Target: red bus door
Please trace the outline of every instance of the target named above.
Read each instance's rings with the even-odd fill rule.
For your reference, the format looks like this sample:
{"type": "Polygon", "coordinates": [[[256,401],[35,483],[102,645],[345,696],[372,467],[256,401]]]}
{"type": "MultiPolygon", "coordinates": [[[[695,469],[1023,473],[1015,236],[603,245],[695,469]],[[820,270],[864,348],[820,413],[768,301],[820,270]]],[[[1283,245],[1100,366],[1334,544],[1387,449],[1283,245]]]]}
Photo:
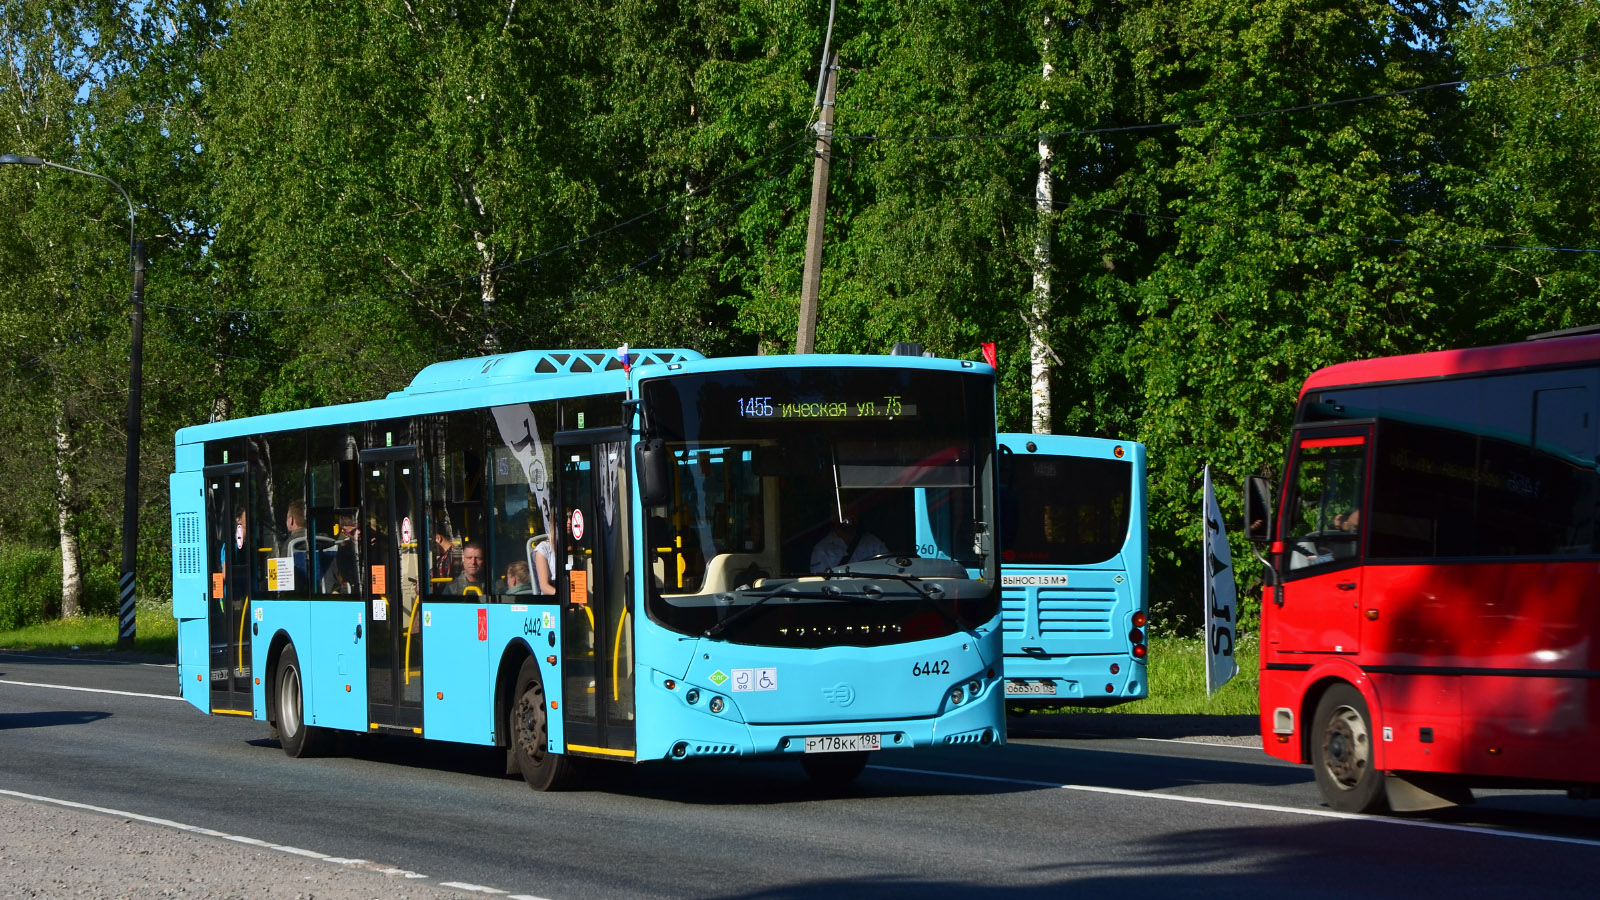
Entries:
{"type": "Polygon", "coordinates": [[[1286,487],[1277,569],[1283,576],[1273,598],[1278,607],[1270,618],[1268,643],[1283,652],[1355,654],[1360,648],[1361,612],[1361,564],[1367,527],[1367,489],[1371,425],[1297,430],[1286,487]]]}

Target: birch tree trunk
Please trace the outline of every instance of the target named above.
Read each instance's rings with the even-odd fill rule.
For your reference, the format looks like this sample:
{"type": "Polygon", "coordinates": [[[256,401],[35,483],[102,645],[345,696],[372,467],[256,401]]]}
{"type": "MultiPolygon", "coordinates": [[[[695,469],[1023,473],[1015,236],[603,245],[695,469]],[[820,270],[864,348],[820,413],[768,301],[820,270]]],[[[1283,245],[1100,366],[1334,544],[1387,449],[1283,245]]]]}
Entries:
{"type": "Polygon", "coordinates": [[[75,486],[71,466],[72,445],[65,405],[58,393],[55,399],[53,430],[56,474],[56,505],[62,564],[62,597],[61,614],[63,618],[77,617],[82,613],[83,587],[80,544],[76,531],[74,511],[75,486]]]}
{"type": "MultiPolygon", "coordinates": [[[[1038,143],[1039,167],[1036,185],[1036,209],[1038,221],[1033,254],[1032,300],[1028,324],[1031,368],[1032,432],[1038,434],[1050,434],[1052,419],[1050,373],[1050,349],[1047,342],[1050,317],[1050,269],[1052,252],[1053,198],[1053,149],[1047,137],[1041,137],[1038,143]]],[[[1048,82],[1054,71],[1048,59],[1050,18],[1046,16],[1044,22],[1046,36],[1042,39],[1043,79],[1048,82]]],[[[1048,101],[1043,101],[1040,109],[1048,109],[1048,101]]]]}

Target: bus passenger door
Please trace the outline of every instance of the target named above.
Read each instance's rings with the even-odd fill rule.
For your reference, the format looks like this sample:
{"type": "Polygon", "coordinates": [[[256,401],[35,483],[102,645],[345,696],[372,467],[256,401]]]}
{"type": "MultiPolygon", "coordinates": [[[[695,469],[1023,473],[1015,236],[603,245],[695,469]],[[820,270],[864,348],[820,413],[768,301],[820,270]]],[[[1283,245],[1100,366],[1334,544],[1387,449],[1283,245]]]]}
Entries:
{"type": "Polygon", "coordinates": [[[213,713],[253,715],[253,694],[251,684],[251,636],[248,625],[251,588],[249,534],[247,518],[248,498],[246,467],[243,463],[205,469],[208,534],[207,552],[210,581],[208,609],[210,706],[213,713]]]}
{"type": "Polygon", "coordinates": [[[1283,512],[1282,547],[1277,567],[1283,578],[1276,593],[1267,642],[1282,651],[1353,654],[1360,650],[1362,564],[1367,526],[1370,425],[1297,430],[1283,512]]]}
{"type": "Polygon", "coordinates": [[[358,538],[364,577],[368,626],[367,649],[369,721],[370,729],[421,733],[423,652],[419,584],[420,507],[416,494],[418,468],[413,447],[386,449],[362,454],[364,486],[363,515],[358,538]]]}
{"type": "Polygon", "coordinates": [[[630,533],[627,500],[625,463],[628,434],[624,427],[557,433],[555,441],[560,462],[558,490],[562,533],[557,552],[558,592],[563,608],[563,720],[569,751],[630,760],[635,755],[633,625],[629,608],[627,549],[630,533]]]}

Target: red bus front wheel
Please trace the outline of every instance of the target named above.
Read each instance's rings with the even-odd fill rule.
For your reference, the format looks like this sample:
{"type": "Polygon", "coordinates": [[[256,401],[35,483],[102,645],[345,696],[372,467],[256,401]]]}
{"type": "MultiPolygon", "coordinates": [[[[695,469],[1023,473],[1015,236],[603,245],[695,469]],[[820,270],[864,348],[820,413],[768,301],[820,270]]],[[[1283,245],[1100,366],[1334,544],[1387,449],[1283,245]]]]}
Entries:
{"type": "Polygon", "coordinates": [[[1375,768],[1371,718],[1366,702],[1358,690],[1349,684],[1341,683],[1329,688],[1318,703],[1313,722],[1312,743],[1312,763],[1317,783],[1325,801],[1335,810],[1357,813],[1381,812],[1388,807],[1383,774],[1375,768]]]}

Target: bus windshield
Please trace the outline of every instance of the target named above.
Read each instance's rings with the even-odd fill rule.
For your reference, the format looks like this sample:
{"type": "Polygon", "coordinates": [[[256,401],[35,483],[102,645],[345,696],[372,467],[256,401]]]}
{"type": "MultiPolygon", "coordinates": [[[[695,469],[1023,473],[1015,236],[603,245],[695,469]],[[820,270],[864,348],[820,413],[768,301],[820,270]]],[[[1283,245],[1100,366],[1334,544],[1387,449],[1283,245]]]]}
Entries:
{"type": "Polygon", "coordinates": [[[973,437],[993,431],[992,382],[969,373],[865,368],[809,368],[709,374],[649,380],[641,387],[647,436],[662,439],[671,460],[667,503],[647,509],[646,552],[654,576],[649,609],[655,620],[675,631],[735,641],[799,646],[872,645],[919,639],[975,627],[994,616],[995,551],[992,524],[991,447],[973,437]]]}

